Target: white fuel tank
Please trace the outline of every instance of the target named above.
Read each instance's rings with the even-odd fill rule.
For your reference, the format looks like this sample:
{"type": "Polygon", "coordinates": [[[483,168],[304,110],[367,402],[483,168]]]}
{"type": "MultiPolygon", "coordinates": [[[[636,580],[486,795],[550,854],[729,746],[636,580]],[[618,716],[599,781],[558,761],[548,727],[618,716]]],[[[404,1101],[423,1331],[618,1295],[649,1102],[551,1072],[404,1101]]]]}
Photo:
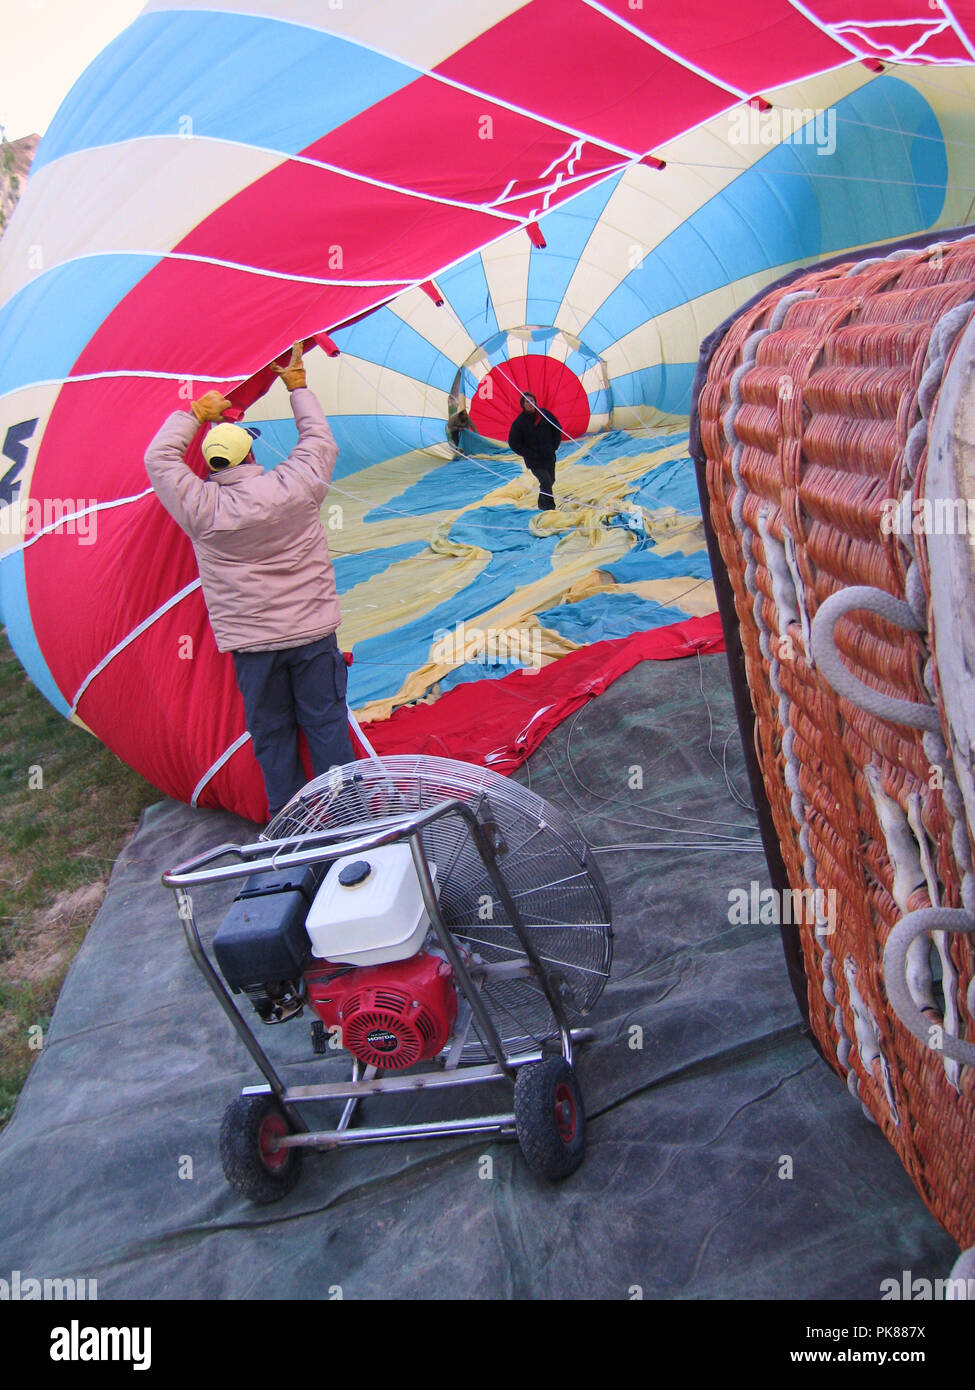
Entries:
{"type": "MultiPolygon", "coordinates": [[[[364,966],[405,959],[419,952],[430,926],[409,844],[403,843],[378,847],[360,855],[352,855],[335,861],[318,891],[306,918],[306,927],[315,957],[338,963],[364,966]]],[[[436,884],[436,865],[429,865],[436,884]]]]}

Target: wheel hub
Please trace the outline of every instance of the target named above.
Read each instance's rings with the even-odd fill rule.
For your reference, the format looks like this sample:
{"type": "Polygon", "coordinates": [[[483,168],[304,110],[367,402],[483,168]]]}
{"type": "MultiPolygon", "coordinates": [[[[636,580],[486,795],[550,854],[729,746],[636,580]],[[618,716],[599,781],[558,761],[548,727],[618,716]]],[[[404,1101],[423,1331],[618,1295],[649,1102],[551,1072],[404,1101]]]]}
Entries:
{"type": "Polygon", "coordinates": [[[570,1143],[575,1133],[576,1125],[575,1108],[570,1090],[564,1083],[560,1083],[556,1089],[555,1098],[555,1105],[556,1121],[560,1137],[564,1143],[570,1143]]]}
{"type": "Polygon", "coordinates": [[[287,1161],[288,1149],[280,1145],[280,1141],[288,1132],[287,1125],[282,1117],[272,1114],[265,1117],[261,1124],[258,1139],[258,1144],[261,1158],[266,1167],[273,1171],[280,1170],[287,1161]]]}

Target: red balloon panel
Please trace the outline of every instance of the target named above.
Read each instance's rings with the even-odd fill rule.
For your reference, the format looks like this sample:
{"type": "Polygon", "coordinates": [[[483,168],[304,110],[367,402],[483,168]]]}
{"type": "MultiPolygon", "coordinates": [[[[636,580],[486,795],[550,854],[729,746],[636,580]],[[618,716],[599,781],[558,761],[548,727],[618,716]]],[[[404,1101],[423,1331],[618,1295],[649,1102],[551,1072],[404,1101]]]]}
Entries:
{"type": "Polygon", "coordinates": [[[540,355],[527,355],[510,359],[493,367],[479,385],[470,404],[469,413],[475,431],[489,439],[506,442],[513,422],[520,410],[520,396],[525,390],[533,393],[539,406],[555,416],[568,436],[577,438],[585,433],[591,419],[587,395],[578,377],[563,363],[551,357],[540,355]]]}

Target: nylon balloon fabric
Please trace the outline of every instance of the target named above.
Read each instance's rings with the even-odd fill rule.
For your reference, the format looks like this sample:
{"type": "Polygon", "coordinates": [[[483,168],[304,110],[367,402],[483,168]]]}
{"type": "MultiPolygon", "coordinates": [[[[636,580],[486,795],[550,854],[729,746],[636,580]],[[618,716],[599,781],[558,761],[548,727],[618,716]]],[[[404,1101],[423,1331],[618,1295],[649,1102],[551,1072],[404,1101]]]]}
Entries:
{"type": "Polygon", "coordinates": [[[0,598],[8,636],[33,681],[61,713],[83,724],[167,795],[263,819],[264,794],[229,656],[216,652],[190,544],[150,491],[142,456],[164,417],[212,387],[227,393],[259,430],[257,459],[272,468],[295,440],[285,392],[268,368],[299,340],[340,451],[323,518],[337,570],[353,708],[374,726],[406,706],[519,669],[532,669],[540,709],[559,658],[590,644],[705,616],[715,608],[685,442],[699,341],[758,290],[792,268],[852,248],[964,223],[975,184],[968,120],[973,94],[974,14],[865,0],[853,22],[832,2],[692,0],[682,6],[633,8],[624,0],[498,0],[332,7],[301,0],[154,0],[81,76],[50,125],[0,248],[0,598]],[[536,481],[507,449],[507,432],[526,386],[563,426],[553,512],[538,513],[536,481]],[[471,422],[450,442],[446,424],[462,408],[471,422]]]}

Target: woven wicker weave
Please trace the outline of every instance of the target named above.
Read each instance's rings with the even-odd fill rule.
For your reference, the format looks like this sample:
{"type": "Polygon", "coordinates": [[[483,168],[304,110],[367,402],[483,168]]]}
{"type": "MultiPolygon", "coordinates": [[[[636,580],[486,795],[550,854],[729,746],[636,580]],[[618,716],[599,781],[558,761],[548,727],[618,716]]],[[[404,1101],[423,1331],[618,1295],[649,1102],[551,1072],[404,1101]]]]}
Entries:
{"type": "MultiPolygon", "coordinates": [[[[971,909],[971,826],[960,812],[933,630],[945,642],[952,616],[931,614],[926,538],[889,533],[890,500],[922,495],[928,426],[936,418],[942,381],[975,306],[975,237],[947,244],[813,270],[771,290],[734,319],[711,357],[696,407],[714,530],[733,590],[755,720],[756,751],[792,889],[835,891],[833,921],[801,927],[811,1024],[825,1055],[883,1129],[933,1213],[962,1247],[975,1244],[975,1186],[971,1174],[975,1127],[975,1067],[954,1061],[904,1027],[889,1000],[883,953],[889,934],[906,913],[931,906],[971,909]],[[866,586],[912,604],[921,630],[908,630],[867,609],[849,612],[835,626],[835,649],[850,672],[872,690],[938,714],[928,734],[838,695],[812,657],[816,614],[830,596],[851,586],[866,586]]],[[[911,990],[932,1025],[971,1043],[975,1038],[970,1002],[975,937],[949,932],[912,950],[911,990]]]]}

